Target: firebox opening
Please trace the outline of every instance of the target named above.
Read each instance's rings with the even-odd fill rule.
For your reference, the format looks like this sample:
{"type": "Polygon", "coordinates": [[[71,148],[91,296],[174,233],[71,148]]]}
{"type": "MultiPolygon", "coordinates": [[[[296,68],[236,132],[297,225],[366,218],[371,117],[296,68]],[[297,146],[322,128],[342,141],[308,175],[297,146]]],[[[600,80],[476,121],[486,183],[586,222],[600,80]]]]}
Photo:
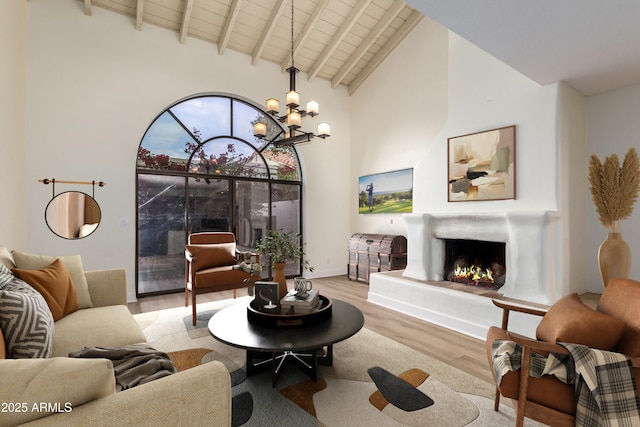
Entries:
{"type": "Polygon", "coordinates": [[[458,239],[445,239],[445,254],[444,277],[449,281],[491,289],[497,289],[504,285],[506,274],[506,261],[505,252],[506,244],[502,242],[494,242],[458,239]]]}

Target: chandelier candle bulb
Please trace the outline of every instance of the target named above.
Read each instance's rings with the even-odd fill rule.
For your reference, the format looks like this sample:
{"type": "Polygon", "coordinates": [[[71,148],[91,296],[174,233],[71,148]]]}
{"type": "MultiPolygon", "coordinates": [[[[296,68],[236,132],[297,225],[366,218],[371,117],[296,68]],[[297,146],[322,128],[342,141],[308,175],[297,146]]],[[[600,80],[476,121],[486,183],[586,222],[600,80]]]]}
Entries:
{"type": "Polygon", "coordinates": [[[319,106],[318,102],[312,100],[307,102],[307,114],[313,117],[319,114],[319,106]]]}
{"type": "Polygon", "coordinates": [[[268,113],[273,115],[274,114],[278,114],[279,110],[279,100],[278,100],[274,98],[271,98],[266,100],[266,108],[268,113]]]}
{"type": "Polygon", "coordinates": [[[330,136],[330,125],[327,123],[319,123],[318,126],[318,136],[322,138],[324,138],[330,136]]]}
{"type": "Polygon", "coordinates": [[[287,126],[290,128],[299,128],[301,124],[301,117],[300,113],[296,111],[293,111],[288,114],[287,119],[287,126]]]}
{"type": "Polygon", "coordinates": [[[299,94],[294,90],[290,90],[286,95],[287,106],[291,108],[297,108],[299,105],[299,94]]]}
{"type": "Polygon", "coordinates": [[[262,123],[255,123],[254,128],[254,135],[258,137],[262,138],[266,137],[266,124],[262,123]]]}

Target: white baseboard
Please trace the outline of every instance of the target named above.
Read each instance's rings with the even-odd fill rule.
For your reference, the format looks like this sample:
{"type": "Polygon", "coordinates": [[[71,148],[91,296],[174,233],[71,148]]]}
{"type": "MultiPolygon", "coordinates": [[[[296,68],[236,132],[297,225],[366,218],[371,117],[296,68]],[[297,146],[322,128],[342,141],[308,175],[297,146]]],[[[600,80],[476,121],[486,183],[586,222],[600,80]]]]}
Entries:
{"type": "Polygon", "coordinates": [[[321,270],[316,269],[312,272],[305,271],[303,275],[307,278],[311,279],[316,278],[330,277],[337,276],[346,275],[347,273],[346,267],[344,268],[340,268],[321,270]]]}

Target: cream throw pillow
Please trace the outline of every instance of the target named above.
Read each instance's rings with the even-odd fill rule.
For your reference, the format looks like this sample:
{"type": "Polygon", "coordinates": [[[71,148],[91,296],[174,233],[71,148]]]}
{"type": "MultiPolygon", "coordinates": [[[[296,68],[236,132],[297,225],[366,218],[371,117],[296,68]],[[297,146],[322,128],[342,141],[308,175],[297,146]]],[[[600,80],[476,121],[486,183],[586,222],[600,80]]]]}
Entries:
{"type": "Polygon", "coordinates": [[[27,270],[39,270],[51,265],[58,257],[62,262],[66,268],[76,289],[78,300],[78,305],[80,309],[87,308],[92,308],[93,306],[89,292],[88,285],[85,275],[80,255],[74,255],[57,257],[49,256],[44,256],[25,253],[13,250],[12,252],[13,258],[17,268],[27,270]]]}
{"type": "Polygon", "coordinates": [[[15,265],[12,257],[11,254],[7,248],[3,246],[0,246],[0,264],[2,264],[9,269],[15,268],[15,265]]]}

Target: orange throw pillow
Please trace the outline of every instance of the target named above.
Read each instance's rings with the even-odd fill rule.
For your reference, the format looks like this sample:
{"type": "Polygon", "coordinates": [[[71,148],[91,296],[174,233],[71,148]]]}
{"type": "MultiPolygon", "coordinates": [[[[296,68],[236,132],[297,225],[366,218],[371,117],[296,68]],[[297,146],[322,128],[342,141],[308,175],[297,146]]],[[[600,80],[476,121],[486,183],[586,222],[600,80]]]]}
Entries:
{"type": "Polygon", "coordinates": [[[546,342],[561,342],[581,344],[589,347],[607,351],[614,349],[616,344],[620,339],[625,327],[624,322],[594,310],[583,303],[576,292],[562,298],[553,305],[544,316],[537,329],[536,334],[537,339],[546,342]]]}
{"type": "Polygon", "coordinates": [[[16,268],[12,270],[13,274],[26,282],[39,292],[44,298],[47,303],[55,321],[79,309],[77,294],[75,287],[66,268],[60,259],[56,259],[52,264],[40,270],[27,270],[16,268]]]}
{"type": "Polygon", "coordinates": [[[192,263],[192,267],[196,272],[207,268],[212,268],[237,264],[237,260],[235,256],[236,243],[221,243],[219,244],[204,244],[186,245],[186,250],[191,254],[194,259],[192,263]]]}

